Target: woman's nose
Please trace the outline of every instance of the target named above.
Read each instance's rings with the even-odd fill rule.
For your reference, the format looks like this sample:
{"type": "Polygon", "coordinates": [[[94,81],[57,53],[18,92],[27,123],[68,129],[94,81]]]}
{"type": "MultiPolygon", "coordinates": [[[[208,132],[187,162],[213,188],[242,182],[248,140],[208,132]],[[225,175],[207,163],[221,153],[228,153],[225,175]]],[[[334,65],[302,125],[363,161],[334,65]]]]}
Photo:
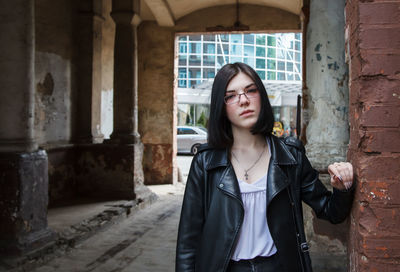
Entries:
{"type": "Polygon", "coordinates": [[[241,93],[240,95],[239,93],[239,102],[238,100],[239,105],[244,105],[249,103],[249,100],[245,93],[241,93]]]}

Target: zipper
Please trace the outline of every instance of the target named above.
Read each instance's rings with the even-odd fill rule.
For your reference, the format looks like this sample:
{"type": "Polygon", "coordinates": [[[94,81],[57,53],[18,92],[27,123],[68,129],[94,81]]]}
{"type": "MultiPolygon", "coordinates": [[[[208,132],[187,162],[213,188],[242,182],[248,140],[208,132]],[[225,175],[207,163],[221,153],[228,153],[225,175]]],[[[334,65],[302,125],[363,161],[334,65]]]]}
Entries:
{"type": "Polygon", "coordinates": [[[290,189],[290,185],[287,189],[288,194],[290,202],[291,207],[291,211],[294,222],[294,226],[296,235],[297,245],[297,250],[300,260],[301,264],[301,268],[303,272],[304,272],[304,266],[302,256],[299,250],[301,242],[299,239],[300,239],[300,233],[298,228],[296,219],[294,211],[295,205],[295,203],[291,194],[290,189]]]}

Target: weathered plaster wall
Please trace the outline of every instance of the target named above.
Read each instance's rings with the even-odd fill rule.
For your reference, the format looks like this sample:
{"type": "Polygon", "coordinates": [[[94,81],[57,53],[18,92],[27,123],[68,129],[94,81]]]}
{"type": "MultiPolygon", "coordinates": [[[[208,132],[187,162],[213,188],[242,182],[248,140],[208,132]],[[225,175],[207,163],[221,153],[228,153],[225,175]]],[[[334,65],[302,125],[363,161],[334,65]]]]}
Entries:
{"type": "Polygon", "coordinates": [[[35,84],[36,88],[35,99],[36,104],[35,111],[35,136],[40,145],[51,143],[64,142],[70,141],[72,133],[72,124],[74,76],[73,51],[74,47],[73,28],[74,17],[72,1],[64,0],[55,2],[48,0],[39,0],[35,2],[35,32],[36,44],[35,67],[35,84]]]}
{"type": "Polygon", "coordinates": [[[399,271],[400,253],[400,218],[399,214],[400,200],[400,53],[400,3],[396,1],[365,1],[353,0],[346,3],[346,31],[347,53],[350,69],[350,144],[349,148],[351,160],[355,166],[358,183],[356,197],[352,211],[349,246],[350,264],[350,271],[354,272],[375,271],[399,271]]]}
{"type": "Polygon", "coordinates": [[[139,131],[142,141],[145,146],[143,164],[145,179],[145,184],[155,184],[172,183],[172,145],[173,129],[172,122],[173,118],[174,98],[173,84],[174,78],[173,70],[174,56],[174,33],[171,29],[159,27],[155,22],[143,22],[138,29],[138,63],[139,91],[138,95],[139,115],[139,131]]]}
{"type": "MultiPolygon", "coordinates": [[[[331,189],[330,180],[327,170],[329,164],[338,161],[345,161],[349,138],[348,113],[348,69],[345,62],[344,23],[344,8],[345,0],[336,1],[322,0],[310,0],[310,20],[307,28],[306,45],[306,88],[303,92],[303,126],[302,137],[306,144],[307,155],[314,168],[321,172],[320,178],[327,187],[331,189]]],[[[310,244],[310,253],[315,271],[347,271],[343,261],[347,259],[346,254],[348,227],[347,221],[339,225],[332,225],[328,222],[318,219],[308,206],[304,206],[304,212],[306,233],[310,244]]]]}
{"type": "MultiPolygon", "coordinates": [[[[174,138],[176,133],[173,129],[174,118],[176,118],[176,106],[174,88],[174,45],[176,33],[206,32],[206,28],[220,25],[228,27],[234,24],[236,16],[235,6],[219,6],[198,11],[188,15],[177,21],[175,27],[159,27],[154,21],[144,21],[138,26],[139,98],[139,132],[145,147],[143,163],[146,184],[154,184],[173,183],[176,179],[176,171],[173,166],[174,148],[175,142],[174,138]]],[[[250,31],[288,31],[299,30],[300,26],[299,16],[277,9],[251,5],[242,5],[240,11],[240,22],[250,26],[250,31]]]]}
{"type": "Polygon", "coordinates": [[[102,32],[102,68],[101,109],[102,109],[101,116],[101,132],[107,140],[112,132],[113,126],[113,82],[114,48],[115,28],[115,24],[110,15],[112,2],[111,0],[103,0],[103,15],[105,19],[103,23],[102,32]]]}
{"type": "Polygon", "coordinates": [[[35,67],[35,136],[40,146],[46,149],[48,154],[49,198],[50,205],[75,195],[76,187],[74,165],[74,151],[68,143],[72,141],[76,104],[75,94],[76,90],[76,66],[74,62],[75,47],[74,25],[77,18],[76,8],[73,1],[63,0],[55,2],[48,0],[37,0],[35,4],[35,32],[36,44],[35,67]]]}

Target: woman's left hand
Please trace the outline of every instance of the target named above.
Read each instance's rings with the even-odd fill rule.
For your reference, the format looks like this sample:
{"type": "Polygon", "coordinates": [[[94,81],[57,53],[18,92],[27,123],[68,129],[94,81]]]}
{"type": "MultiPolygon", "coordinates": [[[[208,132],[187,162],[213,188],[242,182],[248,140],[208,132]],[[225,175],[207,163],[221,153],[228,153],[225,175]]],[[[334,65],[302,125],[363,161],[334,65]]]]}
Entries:
{"type": "Polygon", "coordinates": [[[331,185],[335,188],[341,190],[346,190],[350,189],[353,183],[353,168],[351,163],[347,162],[340,162],[338,163],[336,162],[328,166],[328,171],[331,177],[331,185]]]}

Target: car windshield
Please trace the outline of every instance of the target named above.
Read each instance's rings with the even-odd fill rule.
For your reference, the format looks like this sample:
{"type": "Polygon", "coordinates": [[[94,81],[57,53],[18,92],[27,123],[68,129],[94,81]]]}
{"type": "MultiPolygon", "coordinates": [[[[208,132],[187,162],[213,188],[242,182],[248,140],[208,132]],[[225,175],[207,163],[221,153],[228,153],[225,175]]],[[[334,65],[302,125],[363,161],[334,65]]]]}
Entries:
{"type": "Polygon", "coordinates": [[[207,129],[203,127],[200,127],[198,128],[207,133],[209,131],[207,129]]]}

